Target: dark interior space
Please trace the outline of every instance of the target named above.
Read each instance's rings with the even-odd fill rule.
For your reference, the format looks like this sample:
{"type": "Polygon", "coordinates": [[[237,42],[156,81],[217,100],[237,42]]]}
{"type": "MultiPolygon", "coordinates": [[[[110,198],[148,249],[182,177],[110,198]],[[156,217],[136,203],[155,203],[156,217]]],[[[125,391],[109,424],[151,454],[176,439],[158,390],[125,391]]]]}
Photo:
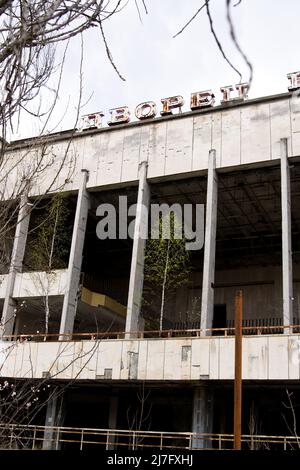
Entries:
{"type": "Polygon", "coordinates": [[[228,173],[219,175],[218,196],[218,213],[216,259],[216,269],[221,269],[240,266],[246,266],[258,264],[281,264],[281,204],[280,167],[267,168],[228,173]]]}
{"type": "MultiPolygon", "coordinates": [[[[109,428],[109,412],[112,395],[117,399],[117,420],[115,429],[136,431],[187,432],[192,432],[193,406],[193,387],[188,387],[169,385],[162,387],[142,384],[129,387],[109,387],[80,385],[66,390],[64,398],[64,419],[63,426],[84,428],[105,429],[109,428]]],[[[280,383],[262,384],[256,383],[244,383],[242,399],[242,434],[250,437],[255,435],[266,436],[294,436],[294,428],[300,420],[300,387],[294,383],[287,387],[280,383]]],[[[233,434],[233,383],[225,383],[209,384],[209,392],[213,400],[213,434],[233,434]]],[[[266,450],[282,448],[282,444],[262,443],[250,443],[251,439],[243,444],[244,449],[266,450]]],[[[117,441],[120,445],[128,442],[128,438],[119,435],[117,441]]],[[[174,441],[170,441],[170,445],[183,445],[179,438],[173,437],[174,441]]],[[[223,442],[221,447],[230,449],[233,444],[229,442],[223,442]]],[[[148,445],[156,443],[148,437],[143,442],[148,445]]],[[[213,447],[218,447],[220,442],[216,441],[213,447]]],[[[73,444],[65,444],[65,448],[73,444]]]]}
{"type": "MultiPolygon", "coordinates": [[[[192,389],[179,387],[154,387],[143,385],[137,385],[129,387],[112,388],[96,387],[78,387],[68,390],[65,400],[65,413],[64,426],[104,429],[109,428],[109,419],[110,401],[111,395],[117,399],[117,416],[116,429],[124,430],[182,432],[191,430],[192,408],[192,389]]],[[[120,435],[117,439],[118,444],[128,446],[128,438],[120,435]]],[[[144,444],[150,445],[155,443],[150,437],[145,440],[144,444]]],[[[63,448],[69,448],[72,444],[65,444],[63,448]]],[[[76,449],[78,444],[73,444],[76,449]]]]}
{"type": "MultiPolygon", "coordinates": [[[[226,304],[216,304],[215,306],[214,304],[213,321],[212,328],[215,329],[221,328],[220,329],[228,327],[227,326],[227,319],[226,304]]],[[[214,330],[213,335],[219,335],[217,336],[224,334],[224,331],[220,330],[221,331],[215,331],[214,330]]]]}
{"type": "MultiPolygon", "coordinates": [[[[264,265],[270,264],[275,265],[281,264],[281,180],[280,169],[279,165],[251,170],[219,174],[218,199],[218,211],[216,265],[216,269],[234,267],[243,265],[247,266],[260,263],[264,265]]],[[[292,229],[293,259],[295,263],[299,263],[300,205],[299,199],[300,187],[300,164],[295,162],[291,168],[291,195],[292,229]]]]}
{"type": "MultiPolygon", "coordinates": [[[[104,191],[90,194],[91,198],[91,206],[87,223],[86,233],[83,256],[82,271],[84,273],[83,282],[84,286],[91,290],[102,294],[107,295],[123,305],[127,305],[127,298],[131,263],[132,241],[130,238],[122,239],[118,239],[119,234],[118,230],[119,226],[118,222],[120,217],[119,204],[119,196],[126,196],[128,206],[136,204],[137,196],[137,187],[129,187],[116,191],[104,191]],[[98,222],[104,218],[96,215],[97,208],[102,204],[110,204],[115,209],[116,221],[116,239],[99,239],[96,232],[98,222]]],[[[133,217],[128,216],[128,224],[132,221],[133,217]]]]}
{"type": "MultiPolygon", "coordinates": [[[[279,383],[268,384],[267,385],[257,383],[243,384],[242,407],[242,434],[249,435],[284,436],[295,436],[294,431],[294,426],[300,422],[300,389],[298,384],[283,385],[279,383]]],[[[233,430],[233,406],[234,402],[233,393],[233,387],[230,385],[223,384],[221,388],[219,384],[214,391],[214,433],[232,434],[233,430]]],[[[266,450],[276,448],[276,444],[260,444],[255,444],[255,449],[266,450]]],[[[249,450],[249,444],[244,443],[244,448],[249,450]]]]}

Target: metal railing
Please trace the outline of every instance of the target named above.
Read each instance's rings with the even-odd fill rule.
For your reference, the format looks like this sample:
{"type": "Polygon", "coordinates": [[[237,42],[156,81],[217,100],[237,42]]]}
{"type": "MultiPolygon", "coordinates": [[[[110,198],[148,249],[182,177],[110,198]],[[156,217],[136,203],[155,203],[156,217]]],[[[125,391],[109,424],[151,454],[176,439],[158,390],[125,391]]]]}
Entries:
{"type": "MultiPolygon", "coordinates": [[[[171,329],[138,331],[127,333],[123,331],[101,331],[93,332],[60,334],[58,333],[34,333],[7,335],[3,335],[0,339],[11,341],[59,341],[57,340],[66,341],[103,340],[104,339],[142,339],[186,337],[199,337],[203,335],[208,336],[234,336],[235,332],[234,326],[223,328],[218,328],[202,329],[198,328],[190,329],[171,329]]],[[[282,325],[268,326],[242,326],[244,336],[260,335],[265,334],[300,334],[300,324],[296,324],[284,326],[282,325]]]]}
{"type": "MultiPolygon", "coordinates": [[[[145,449],[158,449],[199,450],[203,449],[224,450],[229,450],[233,448],[233,434],[200,434],[189,432],[170,432],[105,429],[40,426],[32,425],[0,424],[0,448],[17,449],[23,448],[37,450],[42,448],[55,449],[68,448],[81,449],[95,447],[101,447],[106,450],[124,448],[132,450],[145,449]]],[[[254,450],[262,449],[269,450],[275,449],[288,450],[300,449],[300,438],[293,436],[249,435],[242,435],[242,448],[254,450]]]]}

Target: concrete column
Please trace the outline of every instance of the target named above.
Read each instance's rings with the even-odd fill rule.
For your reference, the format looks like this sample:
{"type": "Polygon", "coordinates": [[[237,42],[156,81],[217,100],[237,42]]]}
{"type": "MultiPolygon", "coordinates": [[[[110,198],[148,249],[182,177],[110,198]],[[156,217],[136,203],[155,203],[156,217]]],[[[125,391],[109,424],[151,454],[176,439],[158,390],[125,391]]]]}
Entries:
{"type": "MultiPolygon", "coordinates": [[[[211,391],[203,386],[198,387],[200,388],[195,389],[193,403],[193,417],[192,432],[199,434],[211,434],[213,431],[213,396],[211,391]]],[[[201,439],[200,436],[194,436],[192,443],[192,447],[200,449],[212,448],[212,441],[209,439],[201,439]]]]}
{"type": "MultiPolygon", "coordinates": [[[[217,207],[218,183],[216,169],[216,151],[212,149],[209,153],[207,188],[206,211],[205,241],[204,252],[203,273],[202,290],[201,313],[201,329],[203,330],[212,328],[214,305],[214,290],[215,268],[216,235],[217,223],[217,207]]],[[[200,336],[206,336],[210,332],[202,331],[200,336]]]]}
{"type": "Polygon", "coordinates": [[[28,199],[26,195],[22,195],[21,197],[17,222],[11,258],[11,262],[8,277],[1,322],[1,333],[4,335],[12,335],[15,321],[16,309],[16,303],[13,297],[13,293],[15,282],[16,274],[22,271],[23,262],[28,232],[29,222],[30,217],[28,199]]]}
{"type": "MultiPolygon", "coordinates": [[[[118,402],[118,396],[113,394],[110,398],[109,416],[108,425],[109,429],[116,430],[117,426],[117,422],[118,402]]],[[[116,439],[114,435],[113,435],[111,436],[110,436],[108,441],[107,450],[113,450],[116,439]]]]}
{"type": "MultiPolygon", "coordinates": [[[[73,331],[74,321],[76,313],[81,270],[83,249],[84,245],[86,227],[89,207],[89,195],[86,189],[86,185],[88,180],[88,170],[82,170],[81,181],[77,201],[72,238],[68,268],[68,272],[61,319],[60,330],[60,335],[67,334],[71,334],[73,331]]],[[[66,339],[64,336],[60,336],[60,340],[66,339]]]]}
{"type": "MultiPolygon", "coordinates": [[[[283,325],[288,326],[293,324],[293,284],[292,261],[291,217],[291,205],[290,182],[290,170],[288,160],[288,155],[287,138],[281,140],[281,197],[282,219],[282,283],[283,291],[283,325]]],[[[287,329],[284,333],[288,333],[287,329]]]]}
{"type": "Polygon", "coordinates": [[[45,430],[44,435],[43,446],[43,450],[59,450],[61,445],[59,441],[59,433],[55,430],[50,427],[56,427],[63,426],[64,415],[63,396],[55,397],[48,401],[46,415],[45,426],[49,428],[45,430]]]}
{"type": "Polygon", "coordinates": [[[127,334],[133,332],[143,329],[143,324],[140,314],[142,298],[144,272],[144,259],[146,240],[146,236],[148,224],[148,211],[150,200],[150,190],[147,181],[147,169],[148,163],[145,161],[140,164],[139,171],[139,182],[137,203],[133,247],[132,252],[131,267],[128,296],[126,326],[125,330],[127,334]]]}

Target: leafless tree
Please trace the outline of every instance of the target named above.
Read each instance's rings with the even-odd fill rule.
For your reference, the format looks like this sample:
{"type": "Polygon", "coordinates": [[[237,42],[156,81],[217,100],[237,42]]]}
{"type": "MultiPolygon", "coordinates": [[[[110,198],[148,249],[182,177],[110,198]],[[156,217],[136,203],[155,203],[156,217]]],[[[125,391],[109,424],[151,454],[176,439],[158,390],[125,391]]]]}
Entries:
{"type": "MultiPolygon", "coordinates": [[[[127,416],[128,428],[132,431],[136,431],[149,430],[151,426],[152,409],[151,394],[151,390],[145,391],[145,382],[142,383],[137,392],[136,397],[137,401],[135,406],[130,405],[127,410],[127,416]]],[[[134,441],[131,446],[141,447],[143,440],[143,436],[137,435],[134,441]]]]}
{"type": "Polygon", "coordinates": [[[248,426],[249,427],[250,441],[248,443],[250,450],[270,450],[268,443],[264,441],[261,442],[257,437],[262,434],[262,424],[260,418],[258,409],[253,400],[250,408],[248,426]]]}
{"type": "Polygon", "coordinates": [[[123,8],[127,3],[123,0],[89,0],[85,1],[73,0],[5,0],[0,3],[0,30],[1,34],[0,57],[0,84],[1,88],[0,123],[2,130],[2,138],[5,139],[7,125],[13,126],[13,117],[22,110],[39,117],[46,112],[39,107],[34,112],[32,108],[32,101],[40,95],[42,87],[47,86],[56,65],[55,61],[56,45],[66,43],[74,37],[91,28],[98,28],[105,45],[108,58],[119,75],[123,79],[114,62],[104,32],[104,22],[123,8]]]}
{"type": "MultiPolygon", "coordinates": [[[[70,134],[68,144],[59,160],[41,195],[32,201],[33,207],[46,195],[54,190],[62,190],[72,177],[76,163],[76,152],[71,152],[72,140],[79,119],[82,102],[83,33],[92,28],[97,28],[104,43],[108,59],[118,74],[123,79],[115,64],[104,32],[105,22],[124,8],[129,3],[124,0],[92,0],[84,1],[72,0],[68,1],[58,0],[53,2],[42,0],[2,0],[0,4],[0,31],[1,35],[0,52],[0,224],[0,272],[4,273],[8,271],[12,246],[21,196],[29,193],[36,183],[43,179],[43,175],[48,175],[48,169],[56,165],[57,157],[47,131],[47,126],[57,104],[69,42],[76,36],[81,35],[81,52],[77,104],[77,111],[74,121],[74,131],[70,134]],[[38,136],[21,149],[12,148],[7,142],[8,133],[18,127],[20,116],[26,117],[26,113],[30,118],[40,121],[43,117],[43,124],[38,136]],[[52,102],[43,103],[43,90],[47,90],[52,102]],[[54,75],[56,79],[56,86],[50,89],[49,80],[54,75]],[[65,179],[58,184],[59,176],[63,173],[65,179]],[[62,49],[58,59],[57,51],[62,49]]],[[[140,2],[135,1],[138,9],[140,2]]]]}
{"type": "Polygon", "coordinates": [[[73,354],[73,347],[72,342],[65,342],[61,343],[58,352],[51,361],[47,376],[37,379],[34,375],[34,361],[31,355],[31,345],[30,341],[26,340],[29,350],[29,366],[27,371],[23,371],[27,377],[23,379],[17,378],[1,377],[6,364],[12,354],[16,353],[17,348],[22,346],[22,342],[19,341],[11,343],[2,344],[1,354],[2,358],[0,368],[0,448],[4,448],[8,445],[10,430],[10,425],[18,424],[25,427],[21,427],[15,437],[15,441],[18,447],[30,447],[30,441],[27,442],[26,435],[26,426],[32,424],[37,416],[40,412],[45,412],[48,404],[51,400],[55,400],[62,397],[68,388],[72,386],[97,352],[100,346],[101,340],[93,341],[87,349],[83,347],[85,343],[81,343],[81,348],[73,354]],[[56,383],[56,379],[71,369],[75,365],[78,367],[72,379],[56,383]]]}
{"type": "MultiPolygon", "coordinates": [[[[286,388],[287,402],[288,403],[284,402],[283,403],[284,408],[288,411],[289,415],[289,416],[282,414],[284,420],[290,433],[296,440],[296,444],[298,449],[300,449],[300,439],[297,427],[297,418],[295,410],[295,406],[293,392],[291,392],[287,389],[286,388]]],[[[293,448],[291,443],[291,448],[293,448]]]]}

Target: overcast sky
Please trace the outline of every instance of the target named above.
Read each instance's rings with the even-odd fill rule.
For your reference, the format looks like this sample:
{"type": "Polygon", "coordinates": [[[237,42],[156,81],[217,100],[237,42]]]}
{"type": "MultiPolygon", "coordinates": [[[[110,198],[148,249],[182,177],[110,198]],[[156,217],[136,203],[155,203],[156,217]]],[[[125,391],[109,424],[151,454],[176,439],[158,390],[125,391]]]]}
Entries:
{"type": "MultiPolygon", "coordinates": [[[[104,125],[108,119],[110,108],[127,105],[130,109],[133,120],[135,106],[144,101],[154,100],[161,111],[160,99],[179,94],[185,98],[184,110],[189,110],[190,92],[213,89],[218,103],[221,97],[220,86],[239,83],[239,77],[223,59],[211,34],[207,17],[204,10],[183,33],[173,40],[173,37],[202,4],[202,0],[147,0],[148,15],[142,12],[142,24],[139,19],[134,0],[130,0],[128,5],[123,11],[106,22],[105,29],[109,45],[115,62],[126,81],[122,82],[113,69],[106,56],[104,47],[98,30],[89,31],[84,36],[83,89],[83,103],[92,95],[80,114],[85,114],[101,110],[105,112],[104,125]]],[[[286,92],[288,84],[286,73],[300,70],[299,32],[300,4],[299,0],[242,0],[241,4],[233,9],[233,16],[238,39],[254,68],[254,77],[252,87],[249,94],[250,98],[286,92]]],[[[74,126],[78,101],[79,81],[80,39],[76,38],[70,45],[64,71],[59,101],[49,127],[52,132],[68,129],[74,126]]],[[[225,15],[226,0],[211,0],[211,8],[215,27],[227,55],[234,64],[243,74],[243,80],[247,81],[249,77],[248,68],[232,43],[225,15]]],[[[28,119],[23,119],[19,132],[14,135],[15,139],[39,133],[39,125],[28,119]]]]}

